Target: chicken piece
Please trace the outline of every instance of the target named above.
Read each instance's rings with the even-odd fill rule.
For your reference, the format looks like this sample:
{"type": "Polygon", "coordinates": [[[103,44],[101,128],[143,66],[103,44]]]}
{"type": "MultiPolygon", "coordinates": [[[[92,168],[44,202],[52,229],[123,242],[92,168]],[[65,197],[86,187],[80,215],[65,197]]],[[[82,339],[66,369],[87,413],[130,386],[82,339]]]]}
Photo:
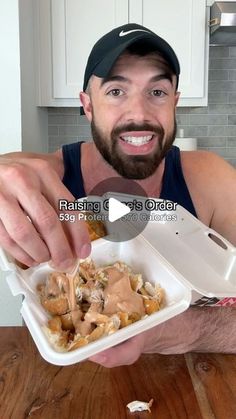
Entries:
{"type": "MultiPolygon", "coordinates": [[[[101,221],[85,218],[85,220],[88,230],[91,242],[99,238],[103,237],[107,234],[105,226],[101,221]]],[[[85,216],[86,218],[86,213],[85,216]]],[[[89,214],[88,212],[87,214],[89,214]]]]}
{"type": "Polygon", "coordinates": [[[68,299],[64,296],[62,294],[62,296],[50,298],[43,296],[45,297],[41,297],[41,303],[43,307],[44,307],[46,311],[53,315],[61,315],[67,313],[69,309],[68,299]]]}
{"type": "Polygon", "coordinates": [[[159,301],[153,298],[154,299],[148,298],[144,298],[144,302],[145,310],[146,314],[151,315],[151,314],[160,310],[160,305],[159,301]]]}
{"type": "Polygon", "coordinates": [[[87,338],[85,337],[81,337],[80,335],[76,336],[75,334],[74,340],[70,342],[70,344],[68,346],[68,351],[72,351],[77,349],[83,346],[88,344],[89,342],[87,338]]]}
{"type": "Polygon", "coordinates": [[[95,275],[96,270],[95,266],[93,262],[90,258],[86,258],[82,263],[81,261],[79,268],[79,272],[80,276],[88,281],[94,278],[94,273],[95,275]]]}

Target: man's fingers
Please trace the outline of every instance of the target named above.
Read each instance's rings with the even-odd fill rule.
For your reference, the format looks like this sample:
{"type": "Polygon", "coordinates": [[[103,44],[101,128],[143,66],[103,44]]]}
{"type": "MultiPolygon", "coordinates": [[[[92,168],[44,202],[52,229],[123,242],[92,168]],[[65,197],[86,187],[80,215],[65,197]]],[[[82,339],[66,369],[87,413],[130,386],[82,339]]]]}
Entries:
{"type": "Polygon", "coordinates": [[[141,354],[143,346],[143,338],[140,334],[130,339],[125,342],[104,351],[100,352],[100,353],[89,358],[92,361],[100,364],[105,367],[110,368],[122,365],[129,365],[134,363],[138,359],[141,354]]]}
{"type": "Polygon", "coordinates": [[[1,193],[0,200],[0,217],[7,232],[14,242],[26,253],[35,261],[39,263],[46,261],[50,259],[50,254],[46,244],[39,235],[34,226],[27,217],[24,213],[15,199],[6,199],[1,193]]]}
{"type": "Polygon", "coordinates": [[[58,201],[63,198],[74,202],[74,198],[62,183],[57,174],[50,166],[47,162],[36,158],[32,162],[32,168],[21,164],[16,163],[0,172],[5,186],[5,193],[2,191],[0,198],[2,201],[2,212],[0,209],[0,216],[4,222],[5,227],[10,236],[31,258],[39,263],[51,259],[54,266],[62,270],[71,267],[74,263],[74,259],[78,257],[87,257],[91,251],[88,231],[85,223],[77,220],[77,213],[75,213],[75,221],[72,223],[68,221],[62,223],[59,219],[58,201]],[[30,216],[31,224],[26,216],[30,216]],[[5,185],[9,185],[8,189],[5,185]]]}
{"type": "Polygon", "coordinates": [[[83,258],[88,257],[91,251],[89,235],[88,234],[88,229],[83,221],[78,221],[78,212],[72,212],[68,213],[69,216],[64,221],[60,221],[59,215],[54,208],[44,197],[37,192],[32,192],[30,195],[31,198],[26,198],[24,204],[33,223],[47,245],[50,253],[52,262],[56,267],[61,269],[71,267],[73,264],[74,259],[78,257],[83,258]]]}
{"type": "Polygon", "coordinates": [[[0,220],[0,228],[1,246],[18,261],[22,263],[27,266],[35,266],[36,262],[21,248],[11,239],[4,226],[0,220]]]}
{"type": "Polygon", "coordinates": [[[48,202],[43,195],[38,193],[38,191],[32,191],[29,196],[25,197],[24,204],[24,209],[27,209],[27,212],[33,224],[47,246],[49,253],[49,258],[56,267],[62,270],[73,265],[75,257],[67,237],[66,238],[65,232],[56,212],[52,206],[48,202]]]}
{"type": "MultiPolygon", "coordinates": [[[[65,211],[68,215],[68,220],[63,222],[63,227],[67,237],[76,257],[84,258],[90,255],[91,249],[91,245],[88,230],[84,221],[78,220],[78,211],[65,211]],[[69,216],[73,216],[74,216],[74,220],[70,222],[69,216]]],[[[73,196],[58,179],[57,175],[54,171],[50,170],[48,172],[45,168],[42,178],[44,185],[45,196],[49,200],[51,204],[56,210],[59,214],[59,199],[65,199],[71,202],[75,200],[73,196]],[[53,194],[51,192],[51,185],[54,185],[53,194]]],[[[71,221],[73,218],[71,217],[71,221]]]]}

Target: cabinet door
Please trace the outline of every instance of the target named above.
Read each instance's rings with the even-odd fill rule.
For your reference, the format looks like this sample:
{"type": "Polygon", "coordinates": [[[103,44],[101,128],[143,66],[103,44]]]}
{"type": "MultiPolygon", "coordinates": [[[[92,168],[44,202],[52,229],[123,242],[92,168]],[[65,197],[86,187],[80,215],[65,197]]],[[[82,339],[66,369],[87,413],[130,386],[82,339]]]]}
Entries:
{"type": "MultiPolygon", "coordinates": [[[[181,71],[179,88],[182,98],[191,98],[202,99],[206,93],[206,77],[207,63],[206,36],[207,32],[206,19],[206,0],[130,0],[130,21],[136,20],[136,22],[142,24],[155,32],[169,42],[174,49],[180,61],[181,71]]],[[[202,104],[199,100],[199,104],[202,104]]]]}
{"type": "Polygon", "coordinates": [[[88,55],[93,45],[102,35],[115,27],[123,24],[128,21],[128,0],[51,0],[52,48],[53,82],[52,80],[53,98],[78,98],[79,93],[82,89],[83,77],[88,55]]]}

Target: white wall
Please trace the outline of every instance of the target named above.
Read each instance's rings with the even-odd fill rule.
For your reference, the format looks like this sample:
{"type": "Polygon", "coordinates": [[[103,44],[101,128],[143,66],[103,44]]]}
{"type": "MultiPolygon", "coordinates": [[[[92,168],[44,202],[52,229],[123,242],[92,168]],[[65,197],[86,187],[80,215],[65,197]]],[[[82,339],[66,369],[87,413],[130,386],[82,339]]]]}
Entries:
{"type": "Polygon", "coordinates": [[[48,116],[47,109],[43,108],[37,108],[36,103],[35,60],[35,48],[33,10],[33,6],[34,0],[20,0],[18,5],[18,0],[11,0],[7,1],[1,0],[0,3],[0,109],[0,154],[13,151],[19,151],[48,152],[48,116]]]}
{"type": "Polygon", "coordinates": [[[0,326],[22,326],[22,318],[20,314],[20,309],[22,304],[22,300],[21,296],[13,297],[6,281],[6,276],[7,276],[4,272],[0,271],[0,326]]]}
{"type": "MultiPolygon", "coordinates": [[[[18,4],[18,0],[0,1],[0,93],[0,153],[12,151],[21,150],[22,146],[21,125],[21,100],[20,77],[20,62],[19,39],[19,27],[18,4]]],[[[22,321],[20,315],[21,297],[13,297],[10,292],[5,280],[6,276],[4,272],[0,272],[0,326],[15,325],[21,325],[22,321]]]]}
{"type": "Polygon", "coordinates": [[[0,4],[0,93],[0,116],[1,120],[0,125],[0,153],[21,150],[22,145],[21,134],[21,99],[20,76],[20,58],[19,33],[18,0],[12,0],[8,1],[1,1],[0,4]]]}
{"type": "Polygon", "coordinates": [[[36,42],[34,28],[34,0],[19,0],[20,39],[20,50],[21,72],[21,94],[22,116],[22,150],[32,152],[48,152],[48,115],[47,108],[40,108],[36,106],[36,89],[37,84],[35,80],[36,74],[35,67],[36,55],[36,42]]]}

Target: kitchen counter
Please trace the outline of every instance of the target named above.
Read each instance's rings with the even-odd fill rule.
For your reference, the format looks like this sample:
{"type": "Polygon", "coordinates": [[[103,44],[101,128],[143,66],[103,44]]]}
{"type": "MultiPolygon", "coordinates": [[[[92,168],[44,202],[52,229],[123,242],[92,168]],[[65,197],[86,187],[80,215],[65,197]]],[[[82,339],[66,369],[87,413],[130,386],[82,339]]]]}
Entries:
{"type": "Polygon", "coordinates": [[[152,419],[202,419],[236,419],[236,356],[232,355],[210,354],[193,354],[171,356],[155,355],[143,355],[134,365],[107,369],[88,361],[67,367],[60,367],[49,364],[41,358],[29,333],[25,327],[1,327],[0,335],[0,418],[5,419],[37,418],[44,419],[123,419],[127,418],[152,419]],[[152,398],[155,399],[150,413],[146,412],[129,413],[126,404],[134,400],[148,401],[152,398]]]}

